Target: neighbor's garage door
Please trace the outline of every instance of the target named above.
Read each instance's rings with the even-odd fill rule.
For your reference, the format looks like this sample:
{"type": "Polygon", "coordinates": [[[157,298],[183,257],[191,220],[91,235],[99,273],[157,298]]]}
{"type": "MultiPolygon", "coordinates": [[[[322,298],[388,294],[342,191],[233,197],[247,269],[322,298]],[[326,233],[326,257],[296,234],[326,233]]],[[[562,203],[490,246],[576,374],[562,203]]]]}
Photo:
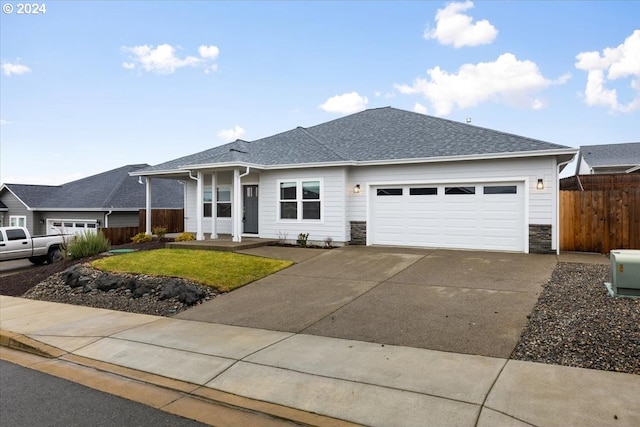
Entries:
{"type": "Polygon", "coordinates": [[[98,228],[96,220],[61,219],[63,220],[53,219],[49,219],[47,222],[47,234],[70,234],[77,235],[89,232],[96,233],[98,228]]]}
{"type": "Polygon", "coordinates": [[[369,229],[372,244],[494,250],[524,251],[524,182],[514,183],[480,183],[462,184],[381,186],[372,188],[372,201],[371,225],[369,229]]]}

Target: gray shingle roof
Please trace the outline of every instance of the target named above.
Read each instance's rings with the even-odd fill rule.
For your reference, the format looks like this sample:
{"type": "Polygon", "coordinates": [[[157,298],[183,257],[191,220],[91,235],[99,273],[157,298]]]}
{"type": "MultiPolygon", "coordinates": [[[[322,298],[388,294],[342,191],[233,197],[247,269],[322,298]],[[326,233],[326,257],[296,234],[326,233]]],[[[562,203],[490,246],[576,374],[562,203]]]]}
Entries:
{"type": "MultiPolygon", "coordinates": [[[[89,209],[93,210],[126,209],[137,210],[145,207],[145,186],[138,183],[138,178],[129,175],[129,173],[147,167],[146,164],[129,165],[58,186],[29,185],[21,184],[4,184],[29,207],[35,209],[89,209]]],[[[152,191],[152,208],[183,208],[183,186],[179,182],[171,180],[156,179],[151,187],[152,191]]]]}
{"type": "Polygon", "coordinates": [[[307,128],[301,127],[251,142],[237,141],[137,171],[146,172],[175,170],[182,167],[218,163],[247,163],[266,166],[321,163],[385,161],[497,154],[567,149],[569,147],[493,130],[389,107],[367,110],[307,128]]]}
{"type": "Polygon", "coordinates": [[[581,146],[580,151],[586,162],[592,167],[619,166],[633,166],[640,165],[640,141],[633,143],[609,144],[581,146]]]}

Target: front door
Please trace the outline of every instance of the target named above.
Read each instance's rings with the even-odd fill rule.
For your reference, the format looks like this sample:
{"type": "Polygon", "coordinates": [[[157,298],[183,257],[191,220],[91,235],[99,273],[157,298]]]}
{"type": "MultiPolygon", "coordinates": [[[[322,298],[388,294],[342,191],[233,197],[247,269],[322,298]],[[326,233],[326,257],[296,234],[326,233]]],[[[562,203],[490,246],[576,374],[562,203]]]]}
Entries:
{"type": "Polygon", "coordinates": [[[246,233],[258,234],[258,185],[243,185],[243,221],[244,227],[243,232],[246,233]]]}

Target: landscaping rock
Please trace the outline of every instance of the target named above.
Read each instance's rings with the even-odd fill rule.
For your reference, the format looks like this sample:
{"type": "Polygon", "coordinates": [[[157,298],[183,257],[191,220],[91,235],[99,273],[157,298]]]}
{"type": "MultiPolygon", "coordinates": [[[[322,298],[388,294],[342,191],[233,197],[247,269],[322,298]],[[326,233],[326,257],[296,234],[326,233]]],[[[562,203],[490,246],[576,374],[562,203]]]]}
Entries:
{"type": "Polygon", "coordinates": [[[77,264],[49,277],[48,279],[33,287],[22,296],[26,298],[36,299],[146,314],[172,316],[192,306],[214,298],[218,293],[214,288],[183,279],[129,274],[104,273],[86,264],[77,264]]]}

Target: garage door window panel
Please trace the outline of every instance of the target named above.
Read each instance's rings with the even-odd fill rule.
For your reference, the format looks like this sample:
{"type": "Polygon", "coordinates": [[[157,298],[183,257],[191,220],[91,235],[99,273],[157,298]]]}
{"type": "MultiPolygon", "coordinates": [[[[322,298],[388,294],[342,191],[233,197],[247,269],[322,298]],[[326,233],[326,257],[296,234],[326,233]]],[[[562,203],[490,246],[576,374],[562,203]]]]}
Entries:
{"type": "Polygon", "coordinates": [[[401,188],[380,188],[382,189],[377,189],[377,196],[402,196],[403,194],[403,189],[401,188]]]}
{"type": "Polygon", "coordinates": [[[445,194],[448,195],[471,195],[475,194],[475,187],[473,186],[461,186],[457,187],[445,187],[445,194]]]}
{"type": "Polygon", "coordinates": [[[517,194],[517,186],[513,185],[510,185],[506,186],[484,186],[484,194],[488,195],[507,194],[517,194]]]}
{"type": "Polygon", "coordinates": [[[417,188],[410,188],[409,193],[409,194],[413,196],[432,195],[436,195],[438,194],[437,187],[419,187],[417,188]]]}

